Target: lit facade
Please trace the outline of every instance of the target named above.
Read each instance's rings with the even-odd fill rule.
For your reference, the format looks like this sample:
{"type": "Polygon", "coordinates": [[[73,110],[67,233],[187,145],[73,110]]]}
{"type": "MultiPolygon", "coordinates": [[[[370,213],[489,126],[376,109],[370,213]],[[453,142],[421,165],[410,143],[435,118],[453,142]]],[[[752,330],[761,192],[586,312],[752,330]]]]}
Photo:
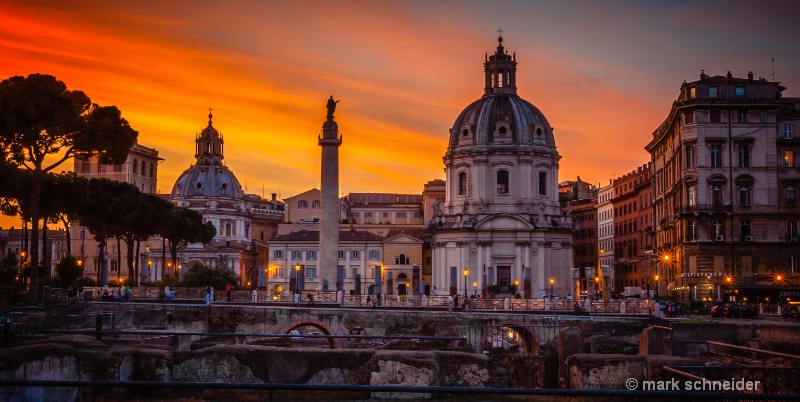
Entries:
{"type": "Polygon", "coordinates": [[[657,272],[663,279],[659,290],[683,299],[700,300],[718,300],[749,297],[754,301],[772,297],[774,301],[783,292],[800,290],[800,276],[797,265],[799,250],[796,234],[800,213],[797,203],[797,188],[800,176],[795,158],[800,144],[795,136],[800,110],[797,99],[783,99],[780,83],[752,77],[709,76],[702,72],[699,80],[684,84],[665,121],[658,127],[646,149],[651,154],[652,166],[653,209],[655,222],[655,252],[661,263],[656,266],[657,272]]]}
{"type": "Polygon", "coordinates": [[[484,95],[464,109],[451,127],[449,144],[443,158],[446,178],[446,193],[444,202],[434,206],[434,222],[432,295],[474,294],[473,283],[477,283],[477,290],[485,296],[512,293],[512,285],[519,284],[518,291],[526,297],[539,296],[552,291],[565,296],[571,292],[572,244],[572,222],[570,217],[562,215],[559,203],[558,180],[559,155],[556,149],[552,128],[542,113],[530,103],[517,96],[516,79],[517,63],[514,56],[507,54],[500,39],[496,52],[487,56],[484,66],[484,95]]]}

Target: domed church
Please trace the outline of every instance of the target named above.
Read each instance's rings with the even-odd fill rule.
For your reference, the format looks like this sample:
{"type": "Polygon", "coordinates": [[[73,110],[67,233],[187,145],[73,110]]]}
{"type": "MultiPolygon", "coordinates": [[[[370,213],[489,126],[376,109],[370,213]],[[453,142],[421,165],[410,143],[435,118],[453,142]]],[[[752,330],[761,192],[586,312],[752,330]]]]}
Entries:
{"type": "MultiPolygon", "coordinates": [[[[212,124],[212,114],[208,113],[208,125],[195,137],[195,154],[196,162],[183,172],[176,181],[170,195],[170,201],[179,206],[194,210],[202,214],[204,222],[211,222],[218,232],[210,244],[189,244],[180,250],[178,261],[184,271],[177,274],[182,275],[193,263],[198,262],[210,267],[218,267],[231,270],[241,278],[244,285],[254,277],[258,254],[257,245],[251,234],[256,204],[262,198],[245,194],[240,183],[234,174],[224,163],[224,144],[223,135],[212,124]]],[[[162,250],[152,250],[150,258],[161,267],[162,250]]],[[[170,259],[168,251],[165,258],[170,259]]]]}
{"type": "Polygon", "coordinates": [[[434,270],[432,281],[433,295],[477,295],[487,296],[518,293],[528,298],[552,293],[566,295],[570,293],[572,258],[571,217],[562,215],[559,205],[558,184],[558,170],[560,157],[555,144],[553,129],[539,109],[517,95],[517,65],[515,54],[509,55],[503,46],[503,38],[499,37],[496,52],[486,56],[484,64],[484,95],[465,108],[456,119],[450,131],[449,145],[443,158],[446,175],[446,194],[444,202],[434,205],[434,217],[432,221],[434,270]]]}

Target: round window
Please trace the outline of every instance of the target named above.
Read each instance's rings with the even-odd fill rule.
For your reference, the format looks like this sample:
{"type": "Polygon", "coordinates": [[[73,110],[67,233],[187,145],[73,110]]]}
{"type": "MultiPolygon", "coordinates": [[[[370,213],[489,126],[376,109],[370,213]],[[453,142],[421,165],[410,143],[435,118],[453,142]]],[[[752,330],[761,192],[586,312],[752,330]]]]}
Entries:
{"type": "Polygon", "coordinates": [[[462,132],[462,135],[465,137],[469,136],[469,131],[468,129],[464,129],[462,132]]]}
{"type": "Polygon", "coordinates": [[[227,190],[228,186],[227,183],[223,183],[221,186],[222,190],[227,190]]]}
{"type": "Polygon", "coordinates": [[[537,136],[541,136],[542,134],[542,130],[541,128],[537,128],[536,132],[537,136]]]}
{"type": "Polygon", "coordinates": [[[508,130],[507,129],[505,126],[500,126],[498,130],[499,134],[504,135],[506,134],[508,130]]]}
{"type": "Polygon", "coordinates": [[[198,189],[202,189],[203,186],[201,182],[197,182],[195,185],[196,188],[198,189]]]}

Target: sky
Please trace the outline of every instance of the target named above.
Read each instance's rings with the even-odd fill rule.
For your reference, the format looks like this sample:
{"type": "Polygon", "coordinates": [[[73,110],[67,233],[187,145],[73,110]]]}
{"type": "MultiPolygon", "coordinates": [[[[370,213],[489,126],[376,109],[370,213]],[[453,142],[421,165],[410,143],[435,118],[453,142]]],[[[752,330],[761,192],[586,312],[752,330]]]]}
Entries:
{"type": "MultiPolygon", "coordinates": [[[[224,134],[226,163],[249,193],[287,197],[320,186],[320,148],[317,143],[329,95],[340,101],[335,114],[343,139],[340,151],[340,192],[420,193],[426,181],[444,177],[442,161],[451,127],[460,111],[483,94],[483,56],[495,50],[500,27],[505,49],[516,54],[518,95],[536,105],[552,125],[560,156],[559,181],[580,179],[600,186],[650,160],[643,148],[668,113],[683,81],[698,81],[701,69],[710,75],[746,76],[749,71],[787,86],[784,96],[800,96],[800,53],[798,49],[800,1],[448,1],[444,0],[296,1],[195,0],[191,1],[0,1],[0,79],[33,73],[52,74],[70,88],[84,91],[96,104],[117,106],[139,135],[139,144],[157,149],[164,160],[159,166],[158,193],[169,193],[176,179],[194,160],[194,136],[207,125],[208,108],[213,108],[214,126],[224,134]]],[[[17,220],[0,220],[6,228],[17,220]]],[[[72,170],[69,162],[58,170],[72,170]]]]}

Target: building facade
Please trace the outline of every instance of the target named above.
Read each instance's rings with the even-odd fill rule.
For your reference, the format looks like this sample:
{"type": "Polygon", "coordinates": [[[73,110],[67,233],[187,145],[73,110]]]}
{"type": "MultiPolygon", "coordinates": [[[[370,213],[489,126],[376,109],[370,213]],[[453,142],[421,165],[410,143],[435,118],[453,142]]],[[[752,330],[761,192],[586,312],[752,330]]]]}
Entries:
{"type": "Polygon", "coordinates": [[[794,135],[797,129],[798,100],[782,98],[783,88],[779,83],[753,77],[752,72],[745,78],[734,77],[730,72],[724,76],[709,76],[702,72],[699,80],[684,84],[665,121],[658,127],[646,149],[651,155],[655,237],[656,271],[664,278],[659,289],[685,300],[728,300],[749,297],[751,301],[777,298],[800,290],[797,263],[800,252],[795,234],[800,213],[797,203],[797,188],[800,176],[795,159],[799,144],[794,135]]]}
{"type": "Polygon", "coordinates": [[[640,188],[643,182],[649,181],[649,170],[646,165],[635,170],[614,180],[614,197],[611,201],[613,207],[614,223],[614,266],[615,288],[622,291],[626,287],[638,287],[649,290],[651,278],[643,277],[640,267],[639,247],[641,242],[641,236],[639,220],[641,205],[639,198],[640,188]]]}
{"type": "MultiPolygon", "coordinates": [[[[98,157],[94,156],[83,160],[74,158],[74,171],[77,175],[88,179],[101,178],[119,181],[132,184],[144,193],[153,194],[157,193],[158,173],[159,163],[163,160],[156,149],[144,146],[136,142],[130,149],[125,163],[117,165],[108,165],[99,163],[98,157]]],[[[76,221],[70,224],[70,233],[72,254],[78,257],[80,262],[84,268],[84,276],[100,281],[101,264],[99,243],[95,240],[87,228],[76,221]]],[[[107,244],[108,276],[108,283],[119,284],[124,283],[129,278],[127,253],[124,244],[110,239],[107,244]]],[[[141,245],[142,249],[161,247],[161,237],[153,237],[141,245]]]]}
{"type": "Polygon", "coordinates": [[[597,250],[598,242],[597,198],[568,201],[569,205],[564,210],[565,214],[571,215],[573,219],[573,255],[574,265],[577,270],[577,281],[575,295],[587,295],[587,297],[594,297],[595,281],[599,282],[599,276],[597,272],[598,262],[598,254],[597,250]]]}
{"type": "Polygon", "coordinates": [[[557,177],[560,157],[557,151],[552,127],[537,108],[517,95],[516,79],[517,65],[516,58],[505,51],[501,37],[495,52],[487,57],[484,64],[484,95],[466,107],[456,119],[450,131],[449,145],[443,158],[446,178],[445,202],[435,205],[432,293],[437,295],[474,294],[473,283],[477,283],[477,291],[485,295],[512,293],[516,285],[526,297],[554,293],[565,295],[571,293],[572,243],[572,218],[563,215],[560,208],[557,177]]]}
{"type": "Polygon", "coordinates": [[[597,274],[603,276],[605,282],[601,283],[601,290],[608,288],[608,292],[616,292],[620,290],[615,286],[614,273],[614,211],[612,201],[614,197],[614,188],[613,181],[609,181],[609,185],[599,188],[598,193],[597,215],[598,225],[598,269],[602,270],[597,274]],[[601,272],[604,268],[606,272],[601,272]]]}

